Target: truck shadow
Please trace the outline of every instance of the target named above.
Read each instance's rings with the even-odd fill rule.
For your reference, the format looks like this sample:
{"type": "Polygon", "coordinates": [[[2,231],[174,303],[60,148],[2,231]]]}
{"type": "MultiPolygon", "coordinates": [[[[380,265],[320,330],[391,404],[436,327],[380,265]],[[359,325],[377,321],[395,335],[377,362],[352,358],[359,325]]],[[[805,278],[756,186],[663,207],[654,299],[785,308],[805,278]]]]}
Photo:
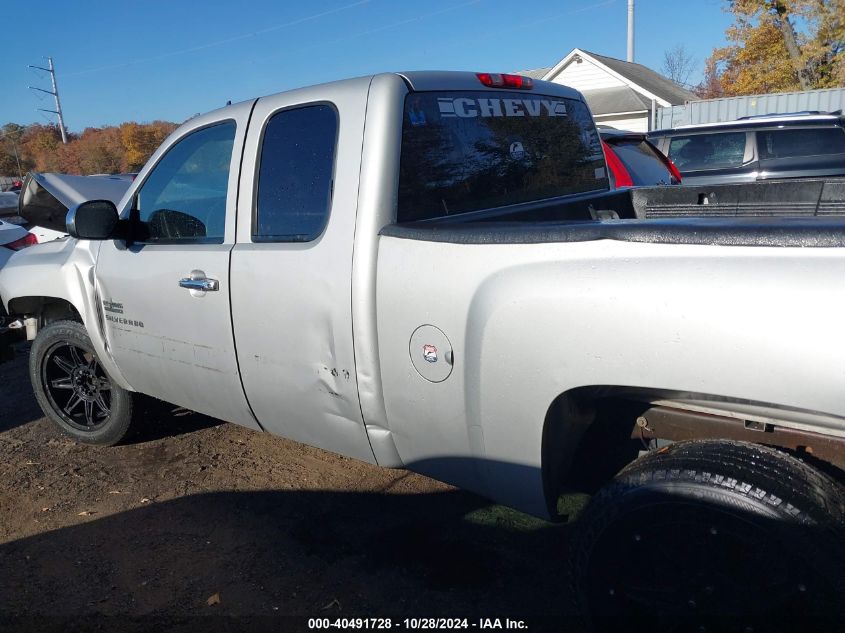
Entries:
{"type": "Polygon", "coordinates": [[[137,409],[136,413],[141,421],[122,443],[127,444],[134,444],[152,441],[186,434],[224,424],[225,422],[148,396],[138,395],[135,402],[137,409]]]}
{"type": "MultiPolygon", "coordinates": [[[[324,617],[521,617],[551,615],[567,617],[570,612],[565,569],[569,528],[536,520],[462,492],[411,494],[259,491],[200,494],[144,506],[107,517],[0,545],[0,620],[15,625],[27,621],[58,627],[94,616],[110,616],[114,627],[121,630],[127,618],[151,615],[160,618],[155,628],[179,629],[180,622],[190,629],[194,615],[218,615],[252,629],[249,618],[287,616],[324,617]]],[[[273,619],[275,630],[290,629],[273,619]]]]}
{"type": "Polygon", "coordinates": [[[21,343],[15,346],[15,356],[11,361],[0,365],[0,433],[42,418],[43,414],[35,399],[29,376],[28,362],[30,347],[30,343],[21,343]]]}
{"type": "MultiPolygon", "coordinates": [[[[204,493],[137,507],[77,525],[0,544],[0,630],[66,630],[271,631],[309,630],[308,618],[393,618],[468,618],[480,631],[483,619],[526,620],[530,631],[580,631],[567,565],[575,525],[548,524],[461,491],[409,494],[388,492],[266,491],[204,493]]],[[[755,630],[780,631],[837,630],[841,609],[838,605],[827,617],[811,617],[811,610],[798,610],[779,620],[760,619],[756,607],[748,611],[755,630]]],[[[618,573],[619,561],[630,559],[636,563],[637,577],[618,579],[623,587],[655,584],[661,591],[666,581],[654,575],[660,556],[639,560],[628,539],[617,539],[607,562],[611,574],[618,573]]],[[[693,539],[680,557],[669,557],[673,578],[687,577],[703,557],[716,554],[693,539]]],[[[826,593],[838,591],[842,584],[791,573],[791,563],[770,563],[767,573],[827,586],[826,593]]],[[[705,630],[749,630],[734,627],[734,613],[716,611],[705,630]]],[[[610,616],[600,631],[656,630],[635,626],[640,621],[610,616]]],[[[827,530],[795,524],[806,544],[831,538],[827,530]]],[[[657,630],[702,630],[685,614],[676,629],[670,620],[657,630]]],[[[832,577],[842,576],[834,559],[832,577]]],[[[656,530],[661,543],[671,534],[656,530]]],[[[746,582],[742,574],[728,585],[746,582]]],[[[766,530],[782,529],[773,522],[766,530]]]]}

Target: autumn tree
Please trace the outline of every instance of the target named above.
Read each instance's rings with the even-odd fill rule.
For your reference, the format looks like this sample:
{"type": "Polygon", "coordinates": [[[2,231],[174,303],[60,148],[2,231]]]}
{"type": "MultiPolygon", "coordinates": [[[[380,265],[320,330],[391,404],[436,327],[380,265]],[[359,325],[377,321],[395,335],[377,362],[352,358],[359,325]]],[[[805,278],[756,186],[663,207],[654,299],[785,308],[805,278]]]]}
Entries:
{"type": "Polygon", "coordinates": [[[32,165],[26,156],[22,156],[21,142],[26,128],[22,126],[14,123],[10,123],[3,126],[0,130],[0,174],[17,175],[21,175],[32,168],[32,165]]]}
{"type": "Polygon", "coordinates": [[[126,166],[128,171],[138,171],[162,142],[175,128],[175,124],[159,121],[146,125],[140,125],[136,123],[126,123],[120,126],[120,131],[125,151],[126,166]]]}
{"type": "Polygon", "coordinates": [[[705,62],[704,77],[701,83],[700,83],[692,89],[693,93],[700,99],[711,99],[720,98],[725,96],[725,90],[722,85],[721,74],[716,61],[711,57],[705,62]]]}
{"type": "Polygon", "coordinates": [[[728,0],[727,9],[736,20],[726,33],[730,45],[715,50],[707,62],[704,81],[695,91],[701,95],[711,96],[730,96],[802,90],[845,85],[845,0],[728,0]]]}
{"type": "Polygon", "coordinates": [[[119,128],[114,127],[99,128],[86,128],[76,141],[68,144],[65,158],[64,171],[81,174],[114,173],[124,171],[125,159],[125,150],[119,128]]]}
{"type": "Polygon", "coordinates": [[[87,128],[80,134],[70,134],[68,143],[63,145],[58,126],[37,124],[26,126],[11,123],[0,128],[0,175],[15,175],[32,170],[76,174],[118,173],[139,170],[165,138],[176,128],[176,124],[162,121],[155,121],[147,124],[131,123],[100,128],[87,128]]]}
{"type": "Polygon", "coordinates": [[[817,0],[813,4],[812,16],[816,29],[814,38],[805,44],[803,51],[804,58],[812,72],[812,78],[817,88],[839,87],[845,86],[845,0],[833,0],[827,1],[817,0]]]}
{"type": "Polygon", "coordinates": [[[28,126],[21,140],[22,153],[27,157],[36,171],[48,172],[53,171],[62,171],[62,161],[59,148],[62,144],[61,133],[57,125],[44,125],[37,124],[28,126]]]}

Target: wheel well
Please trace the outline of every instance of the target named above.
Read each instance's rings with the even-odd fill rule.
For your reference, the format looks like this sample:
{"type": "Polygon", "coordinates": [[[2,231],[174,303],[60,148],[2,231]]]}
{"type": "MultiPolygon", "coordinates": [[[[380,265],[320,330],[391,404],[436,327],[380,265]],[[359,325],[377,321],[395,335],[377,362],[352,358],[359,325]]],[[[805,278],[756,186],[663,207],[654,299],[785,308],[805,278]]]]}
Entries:
{"type": "Polygon", "coordinates": [[[69,301],[56,297],[31,296],[15,298],[9,301],[9,315],[30,316],[38,318],[40,328],[53,322],[61,320],[70,320],[82,323],[83,321],[77,309],[69,301]]]}
{"type": "Polygon", "coordinates": [[[547,503],[552,515],[556,515],[559,497],[568,493],[593,493],[644,452],[656,449],[671,442],[693,439],[730,439],[771,446],[791,453],[832,476],[841,482],[845,482],[845,439],[782,426],[772,423],[656,405],[649,401],[632,397],[631,389],[604,387],[579,388],[558,396],[549,407],[544,424],[542,456],[543,479],[547,503]]]}

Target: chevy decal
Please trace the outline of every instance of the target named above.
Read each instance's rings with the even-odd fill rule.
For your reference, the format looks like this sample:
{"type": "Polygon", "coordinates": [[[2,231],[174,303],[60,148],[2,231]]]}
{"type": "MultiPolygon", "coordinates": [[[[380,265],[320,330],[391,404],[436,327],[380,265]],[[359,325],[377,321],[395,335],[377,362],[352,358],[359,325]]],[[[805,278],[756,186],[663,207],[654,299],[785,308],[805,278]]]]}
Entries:
{"type": "Polygon", "coordinates": [[[464,97],[458,98],[438,98],[438,104],[441,117],[446,118],[505,117],[521,117],[526,116],[537,117],[541,116],[556,117],[567,117],[565,102],[559,100],[494,98],[482,98],[476,99],[464,97]]]}

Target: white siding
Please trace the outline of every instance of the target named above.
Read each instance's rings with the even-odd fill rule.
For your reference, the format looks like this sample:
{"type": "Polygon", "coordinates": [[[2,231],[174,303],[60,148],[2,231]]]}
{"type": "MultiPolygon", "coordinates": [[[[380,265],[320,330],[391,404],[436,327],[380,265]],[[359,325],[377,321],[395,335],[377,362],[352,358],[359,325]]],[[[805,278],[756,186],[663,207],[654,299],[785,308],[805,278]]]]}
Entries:
{"type": "Polygon", "coordinates": [[[606,88],[619,87],[628,85],[609,74],[605,70],[584,58],[581,63],[571,61],[552,81],[556,83],[566,85],[580,91],[606,88]]]}
{"type": "Polygon", "coordinates": [[[628,115],[616,116],[612,115],[595,117],[595,122],[598,124],[608,125],[621,130],[627,130],[637,132],[648,132],[649,114],[644,112],[642,115],[628,115]]]}

